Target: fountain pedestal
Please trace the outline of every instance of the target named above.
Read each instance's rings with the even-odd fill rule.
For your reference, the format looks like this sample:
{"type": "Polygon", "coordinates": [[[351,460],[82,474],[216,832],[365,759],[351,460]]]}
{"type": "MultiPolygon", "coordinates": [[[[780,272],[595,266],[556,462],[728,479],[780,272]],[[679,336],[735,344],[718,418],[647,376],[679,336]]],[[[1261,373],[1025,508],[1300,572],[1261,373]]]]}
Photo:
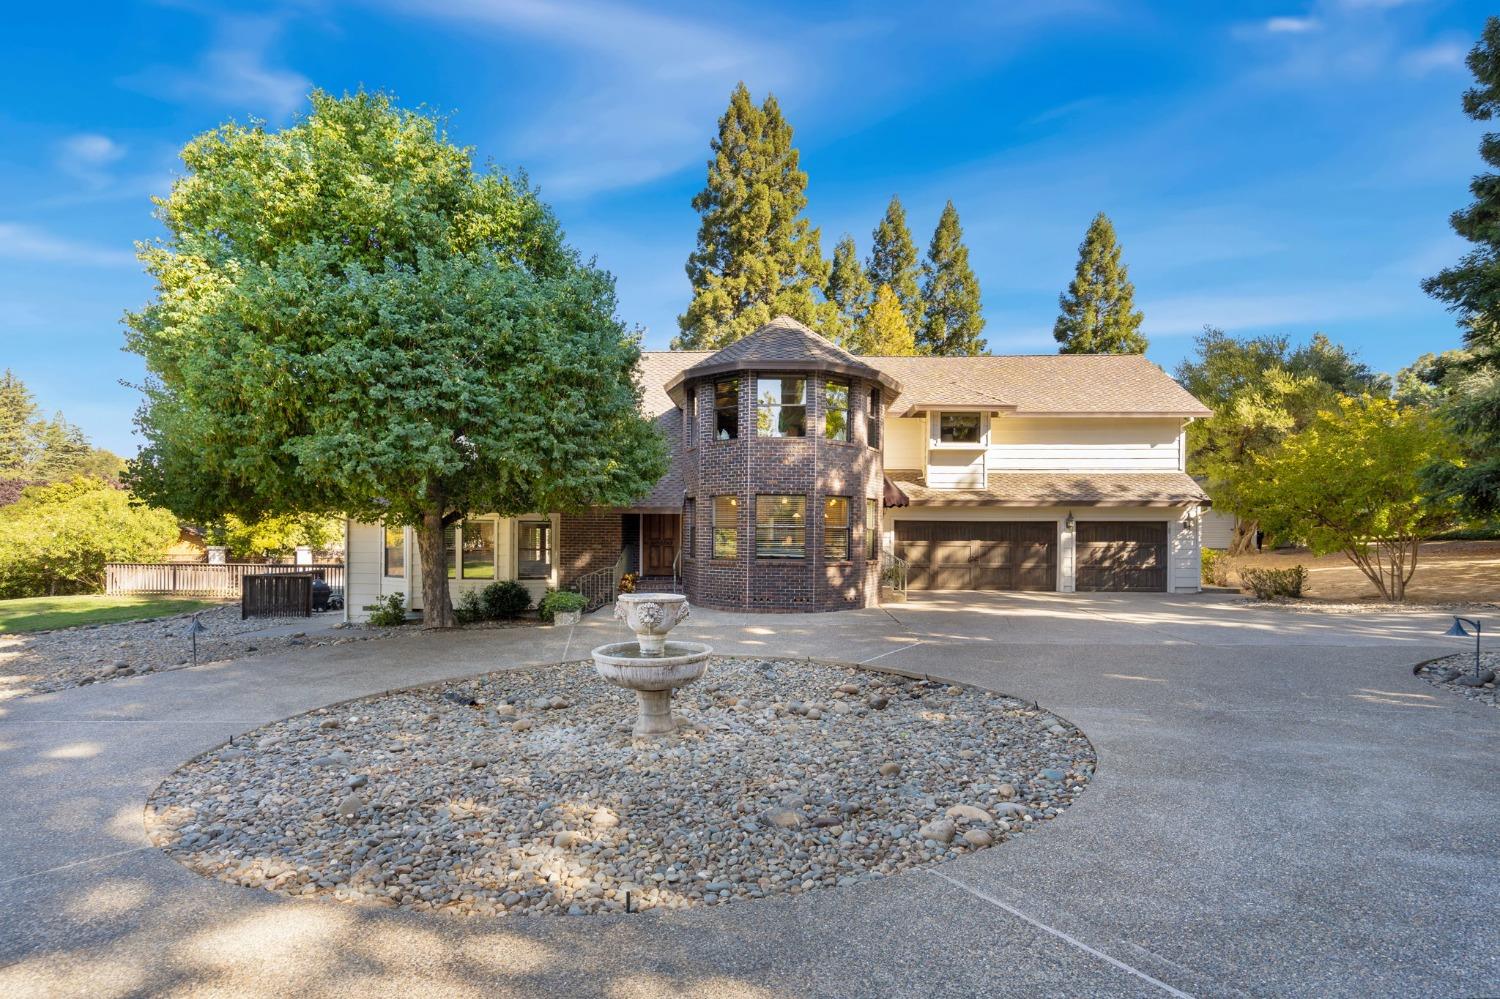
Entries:
{"type": "Polygon", "coordinates": [[[617,601],[615,617],[626,622],[636,636],[636,641],[603,645],[592,650],[593,662],[597,673],[608,682],[637,692],[638,714],[632,735],[645,739],[669,737],[677,731],[677,724],[671,710],[671,691],[701,677],[712,648],[702,643],[667,641],[666,634],[689,615],[686,599],[682,594],[652,593],[621,594],[617,601]]]}

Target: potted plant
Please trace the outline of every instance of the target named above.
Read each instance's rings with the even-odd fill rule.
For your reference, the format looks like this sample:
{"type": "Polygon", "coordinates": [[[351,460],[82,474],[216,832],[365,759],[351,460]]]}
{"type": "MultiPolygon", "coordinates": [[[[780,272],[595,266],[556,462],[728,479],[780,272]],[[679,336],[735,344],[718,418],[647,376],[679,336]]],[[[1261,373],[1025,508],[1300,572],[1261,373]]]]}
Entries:
{"type": "Polygon", "coordinates": [[[578,624],[587,602],[582,594],[570,591],[549,590],[538,604],[539,614],[542,619],[555,625],[570,626],[578,624]]]}

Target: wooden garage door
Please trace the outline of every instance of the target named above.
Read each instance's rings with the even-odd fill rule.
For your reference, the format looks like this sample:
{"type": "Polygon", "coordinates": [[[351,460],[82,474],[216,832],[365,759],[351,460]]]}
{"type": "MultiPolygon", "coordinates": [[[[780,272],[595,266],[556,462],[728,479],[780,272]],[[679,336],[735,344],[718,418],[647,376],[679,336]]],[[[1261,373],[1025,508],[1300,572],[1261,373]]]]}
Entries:
{"type": "Polygon", "coordinates": [[[1165,591],[1167,587],[1168,550],[1167,522],[1079,521],[1076,528],[1077,560],[1076,590],[1084,591],[1165,591]]]}
{"type": "Polygon", "coordinates": [[[1056,528],[1053,522],[897,521],[895,525],[896,554],[910,563],[908,586],[913,589],[967,589],[1052,591],[1056,589],[1056,528]]]}

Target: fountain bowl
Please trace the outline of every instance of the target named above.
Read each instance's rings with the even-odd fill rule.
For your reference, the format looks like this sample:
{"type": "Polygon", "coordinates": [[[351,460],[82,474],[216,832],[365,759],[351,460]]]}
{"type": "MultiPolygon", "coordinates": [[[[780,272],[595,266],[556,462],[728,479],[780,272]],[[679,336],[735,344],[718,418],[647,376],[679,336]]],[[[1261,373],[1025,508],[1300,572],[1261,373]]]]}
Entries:
{"type": "Polygon", "coordinates": [[[666,634],[690,615],[686,595],[673,593],[638,592],[621,594],[617,598],[614,617],[624,622],[637,637],[641,656],[661,656],[666,634]]]}
{"type": "Polygon", "coordinates": [[[634,690],[669,690],[697,680],[703,675],[712,647],[703,643],[666,641],[661,655],[643,655],[638,642],[622,642],[603,645],[591,650],[596,672],[605,680],[617,686],[634,690]]]}

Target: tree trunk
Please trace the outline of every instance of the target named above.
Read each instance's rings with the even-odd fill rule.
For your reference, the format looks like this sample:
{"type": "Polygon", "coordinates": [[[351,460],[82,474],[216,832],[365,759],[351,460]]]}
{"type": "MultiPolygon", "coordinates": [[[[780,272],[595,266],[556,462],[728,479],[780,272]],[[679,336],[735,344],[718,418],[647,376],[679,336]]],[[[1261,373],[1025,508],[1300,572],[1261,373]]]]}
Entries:
{"type": "Polygon", "coordinates": [[[1258,529],[1258,521],[1237,520],[1228,551],[1229,555],[1244,555],[1254,551],[1254,542],[1258,529]]]}
{"type": "Polygon", "coordinates": [[[426,512],[417,528],[423,605],[423,628],[455,628],[457,623],[453,609],[449,587],[447,556],[444,544],[444,517],[440,510],[426,512]]]}

